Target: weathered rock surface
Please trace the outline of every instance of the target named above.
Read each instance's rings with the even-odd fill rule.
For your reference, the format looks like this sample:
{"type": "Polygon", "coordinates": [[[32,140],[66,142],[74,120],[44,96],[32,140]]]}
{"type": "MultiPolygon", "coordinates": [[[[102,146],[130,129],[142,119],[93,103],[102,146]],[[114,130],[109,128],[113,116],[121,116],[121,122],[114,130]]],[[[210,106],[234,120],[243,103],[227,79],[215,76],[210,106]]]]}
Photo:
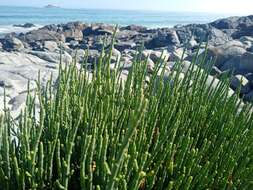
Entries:
{"type": "Polygon", "coordinates": [[[62,54],[58,53],[50,52],[34,51],[30,51],[29,54],[36,56],[43,60],[48,61],[46,62],[57,63],[57,65],[60,61],[61,58],[64,63],[71,63],[72,61],[72,57],[66,52],[62,52],[62,54]]]}
{"type": "Polygon", "coordinates": [[[32,47],[32,43],[36,42],[53,41],[65,41],[65,37],[64,35],[54,31],[44,29],[44,28],[41,29],[32,31],[25,34],[20,34],[18,37],[19,39],[23,41],[31,44],[32,47]]]}
{"type": "Polygon", "coordinates": [[[53,81],[55,81],[57,77],[58,69],[58,64],[51,63],[39,58],[39,57],[29,54],[25,53],[13,52],[12,53],[8,52],[0,52],[0,109],[2,112],[4,104],[3,102],[4,92],[4,86],[6,91],[6,105],[10,110],[14,118],[17,117],[20,111],[24,105],[27,92],[27,85],[30,80],[30,90],[32,91],[37,87],[35,82],[38,78],[38,73],[40,70],[40,74],[42,86],[45,86],[47,81],[50,79],[51,73],[53,77],[53,81]]]}
{"type": "Polygon", "coordinates": [[[165,30],[158,30],[156,34],[155,34],[153,38],[146,42],[145,47],[149,48],[147,49],[152,49],[157,48],[169,46],[178,46],[180,43],[178,36],[175,30],[167,30],[163,29],[165,30]]]}
{"type": "Polygon", "coordinates": [[[58,49],[58,44],[54,41],[45,41],[44,44],[44,48],[49,51],[52,52],[53,52],[58,49]]]}
{"type": "Polygon", "coordinates": [[[6,50],[7,51],[18,51],[24,49],[24,45],[23,45],[22,41],[17,38],[12,36],[13,35],[9,35],[7,36],[3,39],[1,40],[2,48],[6,50]]]}

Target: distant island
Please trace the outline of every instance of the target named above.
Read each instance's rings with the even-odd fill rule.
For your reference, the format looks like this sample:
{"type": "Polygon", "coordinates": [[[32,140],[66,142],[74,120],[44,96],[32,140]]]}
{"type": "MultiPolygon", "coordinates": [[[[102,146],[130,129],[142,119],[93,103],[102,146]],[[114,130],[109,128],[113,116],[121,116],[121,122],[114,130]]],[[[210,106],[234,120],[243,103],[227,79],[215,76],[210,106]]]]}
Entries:
{"type": "Polygon", "coordinates": [[[47,5],[43,8],[59,8],[61,7],[56,5],[50,4],[47,5]]]}

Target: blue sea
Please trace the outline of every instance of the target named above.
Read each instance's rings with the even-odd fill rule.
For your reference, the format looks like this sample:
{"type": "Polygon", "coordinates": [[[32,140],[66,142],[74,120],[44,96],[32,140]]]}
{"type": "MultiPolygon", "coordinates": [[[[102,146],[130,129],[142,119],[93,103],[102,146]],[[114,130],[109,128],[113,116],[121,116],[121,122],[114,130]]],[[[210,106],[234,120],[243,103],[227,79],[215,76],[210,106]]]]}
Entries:
{"type": "Polygon", "coordinates": [[[145,26],[149,28],[168,27],[172,27],[176,25],[183,25],[193,23],[207,23],[215,20],[220,18],[229,16],[230,15],[220,14],[199,13],[181,12],[170,12],[148,11],[108,10],[76,9],[52,8],[44,8],[22,7],[14,7],[0,6],[0,35],[2,35],[11,32],[25,32],[28,30],[12,26],[15,24],[34,23],[38,28],[44,25],[51,24],[66,23],[72,21],[81,21],[87,23],[103,23],[124,25],[128,25],[132,24],[145,26]]]}

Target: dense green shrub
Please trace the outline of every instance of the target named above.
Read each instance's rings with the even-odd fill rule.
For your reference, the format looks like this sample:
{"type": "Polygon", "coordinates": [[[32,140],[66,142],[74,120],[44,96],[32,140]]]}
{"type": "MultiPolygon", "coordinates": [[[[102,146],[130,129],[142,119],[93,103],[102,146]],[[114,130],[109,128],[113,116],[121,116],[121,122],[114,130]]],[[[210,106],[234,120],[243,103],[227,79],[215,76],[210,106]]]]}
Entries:
{"type": "Polygon", "coordinates": [[[236,96],[228,97],[228,86],[226,82],[222,82],[214,89],[206,85],[208,71],[189,69],[184,79],[180,78],[180,62],[176,65],[170,77],[165,77],[157,70],[164,70],[162,59],[148,81],[146,81],[147,73],[145,61],[140,61],[137,57],[125,83],[119,78],[121,69],[110,70],[110,52],[101,58],[93,74],[93,79],[89,81],[85,66],[80,70],[76,69],[75,64],[59,69],[59,78],[55,87],[50,80],[44,90],[39,85],[35,96],[31,92],[28,96],[26,107],[18,121],[13,120],[7,110],[0,120],[0,189],[127,189],[253,189],[253,119],[251,113],[251,107],[247,105],[241,107],[241,103],[236,96]],[[40,113],[36,112],[35,97],[39,99],[40,105],[40,113]]]}

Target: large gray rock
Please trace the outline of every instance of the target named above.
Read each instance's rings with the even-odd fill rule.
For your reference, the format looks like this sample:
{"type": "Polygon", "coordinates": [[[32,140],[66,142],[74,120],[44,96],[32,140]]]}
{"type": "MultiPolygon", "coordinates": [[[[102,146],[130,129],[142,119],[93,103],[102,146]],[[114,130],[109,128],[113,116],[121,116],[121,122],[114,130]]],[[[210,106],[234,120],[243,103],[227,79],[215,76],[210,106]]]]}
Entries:
{"type": "Polygon", "coordinates": [[[226,43],[232,39],[222,31],[214,28],[211,28],[208,33],[208,43],[212,44],[213,45],[220,45],[226,43]]]}
{"type": "Polygon", "coordinates": [[[116,33],[115,38],[119,41],[128,41],[136,38],[136,35],[137,37],[140,33],[134,30],[124,30],[122,29],[120,30],[116,33]]]}
{"type": "Polygon", "coordinates": [[[39,57],[39,58],[48,62],[56,63],[60,63],[60,61],[64,62],[65,63],[70,63],[72,62],[72,58],[71,55],[70,55],[66,52],[62,52],[62,55],[60,55],[60,53],[49,52],[35,51],[30,51],[29,53],[32,55],[39,57]],[[61,59],[63,60],[60,60],[61,59]]]}
{"type": "Polygon", "coordinates": [[[67,42],[73,41],[73,40],[77,41],[81,41],[83,38],[83,34],[82,30],[77,29],[75,28],[76,29],[71,29],[65,30],[63,34],[64,34],[66,41],[67,42]]]}
{"type": "Polygon", "coordinates": [[[94,24],[90,26],[85,28],[83,31],[83,35],[85,36],[94,35],[112,35],[114,33],[115,29],[115,27],[111,25],[103,24],[94,24]]]}
{"type": "Polygon", "coordinates": [[[153,49],[162,47],[171,46],[178,46],[180,43],[180,41],[175,30],[160,29],[151,40],[146,42],[145,45],[145,47],[149,49],[153,49]]]}
{"type": "Polygon", "coordinates": [[[222,71],[227,70],[233,70],[237,73],[247,74],[248,73],[252,73],[253,71],[253,53],[251,52],[244,52],[242,55],[238,56],[232,56],[231,54],[231,58],[226,62],[225,62],[221,68],[222,71]]]}
{"type": "Polygon", "coordinates": [[[26,23],[24,24],[18,24],[14,25],[16,24],[12,25],[15,27],[28,28],[36,27],[37,26],[32,23],[26,23]]]}
{"type": "Polygon", "coordinates": [[[61,41],[65,42],[65,38],[63,34],[54,31],[50,31],[45,29],[41,29],[37,30],[34,30],[25,34],[21,34],[19,37],[19,39],[28,43],[32,43],[38,41],[44,42],[45,41],[57,41],[55,42],[61,41]]]}
{"type": "Polygon", "coordinates": [[[44,44],[44,48],[49,51],[52,52],[53,52],[58,49],[58,45],[57,42],[53,41],[45,41],[44,44]]]}
{"type": "Polygon", "coordinates": [[[20,50],[24,49],[24,45],[23,45],[22,41],[21,41],[15,37],[14,37],[10,35],[8,36],[6,36],[2,41],[3,45],[3,49],[9,51],[20,51],[20,50]]]}
{"type": "Polygon", "coordinates": [[[58,71],[58,64],[54,64],[55,67],[51,67],[52,63],[43,60],[36,56],[30,54],[15,52],[10,53],[8,52],[0,52],[0,108],[0,112],[3,111],[4,105],[3,101],[4,97],[3,90],[5,86],[6,93],[6,105],[10,110],[13,117],[15,118],[19,115],[25,104],[25,100],[27,92],[27,84],[30,80],[30,90],[34,90],[36,87],[35,79],[36,81],[38,78],[38,73],[40,70],[41,84],[44,88],[46,84],[50,77],[52,73],[53,77],[53,81],[55,81],[57,77],[58,71]]]}
{"type": "Polygon", "coordinates": [[[253,31],[252,33],[253,25],[253,17],[251,14],[250,16],[242,17],[233,17],[222,19],[215,21],[210,24],[211,25],[219,29],[224,31],[226,30],[230,30],[230,36],[235,39],[238,39],[244,36],[253,36],[253,31]]]}
{"type": "Polygon", "coordinates": [[[177,34],[181,43],[188,44],[186,43],[192,40],[195,40],[197,43],[206,42],[208,41],[210,45],[219,45],[223,44],[227,42],[232,39],[227,35],[227,34],[220,30],[207,24],[189,24],[191,25],[184,26],[177,28],[176,29],[177,34]]]}
{"type": "Polygon", "coordinates": [[[246,51],[243,44],[239,41],[231,41],[222,45],[214,47],[215,46],[210,46],[208,49],[208,59],[212,58],[215,59],[215,64],[222,70],[233,69],[237,69],[239,66],[238,60],[246,51]]]}
{"type": "Polygon", "coordinates": [[[219,29],[244,29],[242,28],[247,27],[253,25],[253,16],[248,16],[244,17],[232,17],[221,19],[218,20],[211,23],[212,26],[219,29]]]}
{"type": "Polygon", "coordinates": [[[66,24],[61,24],[60,27],[61,27],[63,31],[70,29],[75,29],[82,30],[87,27],[89,27],[87,25],[81,22],[77,22],[79,21],[75,22],[70,22],[66,24]]]}

